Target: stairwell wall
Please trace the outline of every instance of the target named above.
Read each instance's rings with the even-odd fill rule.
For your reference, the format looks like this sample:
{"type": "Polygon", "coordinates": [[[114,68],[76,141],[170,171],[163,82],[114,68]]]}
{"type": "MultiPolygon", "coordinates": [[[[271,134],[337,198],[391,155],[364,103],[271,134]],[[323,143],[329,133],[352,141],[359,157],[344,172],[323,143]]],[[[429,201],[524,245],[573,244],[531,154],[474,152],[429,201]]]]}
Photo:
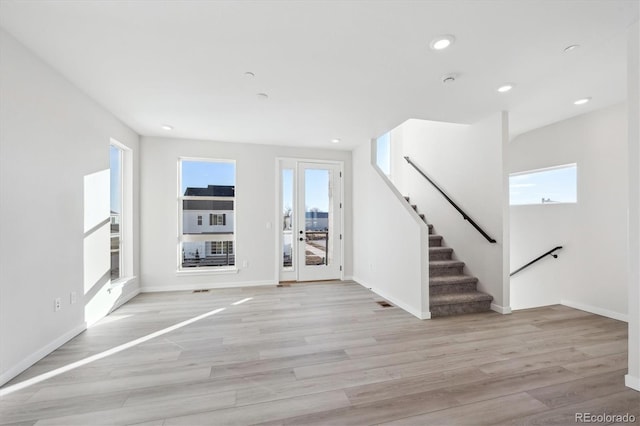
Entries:
{"type": "Polygon", "coordinates": [[[622,320],[627,320],[627,210],[628,206],[627,153],[627,112],[625,104],[619,104],[531,131],[515,138],[509,146],[509,172],[518,172],[577,162],[577,203],[511,206],[511,246],[512,270],[558,245],[564,246],[557,259],[548,257],[511,278],[512,308],[517,309],[560,303],[622,320]]]}
{"type": "Polygon", "coordinates": [[[454,248],[454,258],[465,262],[465,272],[478,278],[478,289],[495,297],[491,309],[503,313],[510,313],[508,274],[509,239],[505,232],[505,223],[508,232],[509,217],[505,207],[507,202],[506,185],[507,177],[504,164],[503,152],[508,141],[507,113],[499,113],[471,125],[437,122],[411,119],[404,123],[391,133],[391,151],[397,165],[396,170],[392,172],[392,181],[403,194],[410,196],[412,204],[417,204],[419,212],[425,214],[428,222],[434,226],[435,233],[443,236],[443,245],[454,248]],[[414,169],[405,160],[398,164],[396,159],[408,156],[416,163],[465,211],[498,243],[492,245],[475,229],[414,169]]]}
{"type": "Polygon", "coordinates": [[[353,170],[353,262],[354,280],[422,320],[429,318],[428,285],[428,229],[424,223],[403,199],[400,193],[385,182],[384,178],[372,165],[373,144],[363,144],[352,152],[353,170]]]}

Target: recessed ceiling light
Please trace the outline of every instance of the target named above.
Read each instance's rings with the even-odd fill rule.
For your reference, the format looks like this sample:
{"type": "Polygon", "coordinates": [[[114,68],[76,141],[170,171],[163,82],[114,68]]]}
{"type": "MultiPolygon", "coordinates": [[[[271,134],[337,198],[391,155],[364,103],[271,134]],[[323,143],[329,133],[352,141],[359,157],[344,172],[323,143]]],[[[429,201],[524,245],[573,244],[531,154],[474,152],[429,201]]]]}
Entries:
{"type": "Polygon", "coordinates": [[[588,103],[591,99],[591,97],[589,97],[585,98],[579,99],[574,102],[575,105],[582,105],[588,103]]]}
{"type": "Polygon", "coordinates": [[[337,138],[335,138],[330,141],[335,144],[336,144],[340,142],[341,140],[337,138]]]}
{"type": "Polygon", "coordinates": [[[515,85],[514,83],[506,83],[498,87],[497,91],[501,93],[504,93],[509,91],[513,89],[515,85]]]}
{"type": "Polygon", "coordinates": [[[255,73],[248,71],[243,74],[247,77],[255,77],[255,73]]]}
{"type": "Polygon", "coordinates": [[[577,44],[567,46],[564,50],[564,52],[570,52],[574,50],[579,48],[581,46],[577,44]]]}
{"type": "Polygon", "coordinates": [[[447,48],[454,43],[455,39],[456,38],[452,35],[440,35],[433,39],[430,43],[430,45],[431,49],[436,50],[442,50],[447,48]]]}
{"type": "Polygon", "coordinates": [[[170,131],[173,130],[173,126],[166,124],[165,124],[161,126],[162,129],[166,131],[170,131]]]}
{"type": "Polygon", "coordinates": [[[261,99],[265,100],[269,98],[268,94],[264,93],[258,93],[256,96],[260,99],[261,99]]]}

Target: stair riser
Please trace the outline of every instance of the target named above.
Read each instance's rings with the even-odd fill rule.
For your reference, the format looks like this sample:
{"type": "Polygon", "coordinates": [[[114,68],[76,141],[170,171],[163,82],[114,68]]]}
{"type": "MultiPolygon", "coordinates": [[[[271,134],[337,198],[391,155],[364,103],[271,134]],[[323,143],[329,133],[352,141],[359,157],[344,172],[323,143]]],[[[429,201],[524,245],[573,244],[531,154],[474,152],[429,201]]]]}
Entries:
{"type": "Polygon", "coordinates": [[[432,277],[442,276],[461,275],[463,274],[463,266],[430,266],[429,275],[432,277]]]}
{"type": "Polygon", "coordinates": [[[472,302],[447,305],[442,305],[430,307],[431,318],[472,313],[486,312],[490,310],[491,301],[482,301],[480,302],[472,302]]]}
{"type": "Polygon", "coordinates": [[[429,260],[451,260],[452,258],[452,252],[430,252],[429,255],[429,260]]]}
{"type": "Polygon", "coordinates": [[[429,247],[440,247],[442,244],[442,238],[436,238],[438,239],[433,238],[429,238],[429,247]]]}
{"type": "Polygon", "coordinates": [[[461,293],[473,292],[477,291],[476,283],[457,283],[459,284],[435,285],[430,285],[429,290],[430,295],[461,293]]]}

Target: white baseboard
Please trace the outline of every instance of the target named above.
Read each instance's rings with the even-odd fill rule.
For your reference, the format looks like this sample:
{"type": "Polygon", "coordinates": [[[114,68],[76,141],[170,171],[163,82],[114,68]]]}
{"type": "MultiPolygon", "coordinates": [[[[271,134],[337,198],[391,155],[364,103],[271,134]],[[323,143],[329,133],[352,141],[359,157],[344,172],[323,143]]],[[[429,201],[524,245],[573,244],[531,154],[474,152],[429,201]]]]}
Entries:
{"type": "Polygon", "coordinates": [[[17,364],[11,367],[0,375],[0,387],[15,377],[58,348],[85,330],[86,330],[86,323],[82,323],[76,327],[60,336],[25,358],[17,364]]]}
{"type": "Polygon", "coordinates": [[[122,296],[111,309],[110,313],[114,311],[132,299],[136,296],[141,293],[140,287],[135,279],[123,284],[123,289],[122,296]]]}
{"type": "Polygon", "coordinates": [[[510,314],[513,312],[512,311],[511,307],[508,306],[506,307],[492,303],[490,306],[490,309],[501,314],[510,314]]]}
{"type": "Polygon", "coordinates": [[[274,286],[278,284],[274,281],[270,280],[265,280],[263,281],[248,281],[242,282],[220,283],[213,284],[209,283],[192,283],[180,285],[154,286],[142,286],[140,293],[177,291],[189,291],[207,289],[213,289],[234,288],[243,287],[266,286],[274,286]]]}
{"type": "Polygon", "coordinates": [[[628,387],[637,391],[640,391],[640,377],[635,377],[628,374],[626,375],[625,376],[625,385],[628,387]]]}
{"type": "Polygon", "coordinates": [[[353,281],[362,286],[368,289],[397,306],[409,313],[420,319],[430,319],[431,317],[430,312],[424,312],[420,311],[393,297],[384,292],[369,285],[364,281],[354,276],[353,281]]]}
{"type": "Polygon", "coordinates": [[[354,277],[350,275],[349,276],[345,276],[343,277],[343,281],[354,281],[354,277]]]}
{"type": "Polygon", "coordinates": [[[628,315],[589,305],[583,304],[578,302],[567,300],[561,300],[560,303],[565,306],[580,310],[614,319],[625,322],[628,322],[628,315]]]}

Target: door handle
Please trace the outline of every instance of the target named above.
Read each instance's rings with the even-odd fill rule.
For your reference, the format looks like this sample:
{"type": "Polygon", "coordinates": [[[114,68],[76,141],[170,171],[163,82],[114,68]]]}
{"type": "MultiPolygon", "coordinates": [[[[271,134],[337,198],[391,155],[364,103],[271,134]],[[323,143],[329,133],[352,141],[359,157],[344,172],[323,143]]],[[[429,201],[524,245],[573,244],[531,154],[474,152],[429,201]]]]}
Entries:
{"type": "Polygon", "coordinates": [[[304,238],[300,237],[299,240],[300,241],[304,241],[304,238]]]}
{"type": "Polygon", "coordinates": [[[300,230],[299,233],[302,234],[303,234],[304,231],[300,230]]]}

